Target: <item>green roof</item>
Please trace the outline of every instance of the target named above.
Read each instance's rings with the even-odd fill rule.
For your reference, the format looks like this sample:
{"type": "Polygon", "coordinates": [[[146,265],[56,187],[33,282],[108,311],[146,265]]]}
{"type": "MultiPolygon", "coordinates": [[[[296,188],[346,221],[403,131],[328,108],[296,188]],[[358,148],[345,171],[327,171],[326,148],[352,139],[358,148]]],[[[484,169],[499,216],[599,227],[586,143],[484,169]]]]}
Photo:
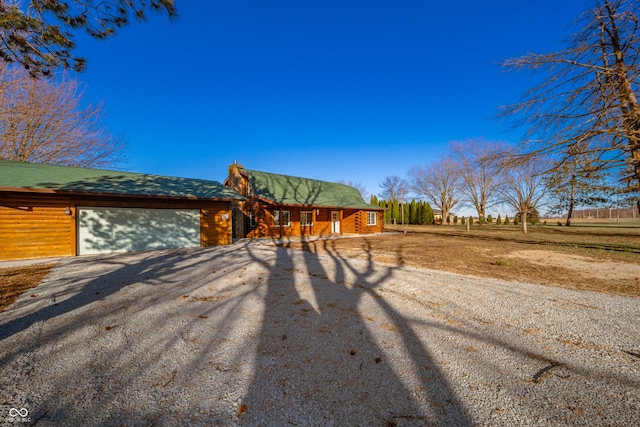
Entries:
{"type": "Polygon", "coordinates": [[[162,176],[108,170],[104,170],[0,160],[0,190],[41,191],[90,194],[181,198],[212,199],[242,199],[242,196],[218,182],[205,180],[162,176]]]}
{"type": "Polygon", "coordinates": [[[255,195],[279,205],[300,205],[312,207],[326,207],[368,209],[381,209],[380,207],[366,203],[357,189],[343,184],[298,177],[263,172],[244,169],[243,171],[248,175],[251,181],[255,195]]]}

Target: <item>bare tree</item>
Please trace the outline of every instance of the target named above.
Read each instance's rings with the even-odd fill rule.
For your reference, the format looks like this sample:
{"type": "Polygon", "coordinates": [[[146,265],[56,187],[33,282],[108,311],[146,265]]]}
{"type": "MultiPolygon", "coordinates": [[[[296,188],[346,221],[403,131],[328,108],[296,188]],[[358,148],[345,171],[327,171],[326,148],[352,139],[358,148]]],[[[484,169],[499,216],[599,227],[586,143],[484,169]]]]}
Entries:
{"type": "Polygon", "coordinates": [[[14,1],[0,0],[0,57],[6,62],[14,62],[19,64],[33,76],[48,75],[51,70],[59,67],[80,71],[85,68],[86,59],[72,56],[72,52],[75,47],[74,32],[82,31],[94,38],[103,39],[116,33],[117,29],[126,25],[133,19],[140,21],[146,18],[147,10],[155,12],[166,12],[172,20],[178,16],[173,0],[107,0],[103,1],[85,0],[48,0],[14,1]]]}
{"type": "Polygon", "coordinates": [[[354,181],[350,180],[347,181],[343,180],[338,180],[337,183],[343,184],[357,189],[360,193],[363,198],[363,200],[367,200],[369,195],[367,189],[365,185],[358,181],[354,181]]]}
{"type": "Polygon", "coordinates": [[[523,233],[527,233],[527,215],[539,209],[548,191],[545,179],[545,171],[549,169],[549,165],[545,159],[539,157],[535,157],[525,163],[517,162],[505,162],[504,177],[504,185],[500,188],[499,192],[503,201],[515,209],[520,216],[522,225],[523,233]]]}
{"type": "Polygon", "coordinates": [[[102,105],[92,105],[82,106],[82,92],[76,80],[65,76],[58,83],[51,79],[35,79],[20,67],[0,64],[0,159],[29,162],[58,164],[87,167],[100,167],[109,166],[115,163],[123,147],[121,139],[113,136],[103,124],[103,116],[102,105]]]}
{"type": "Polygon", "coordinates": [[[414,192],[425,197],[437,208],[442,211],[442,223],[444,223],[452,211],[460,202],[462,198],[462,184],[460,169],[452,158],[446,158],[438,162],[422,167],[418,166],[414,166],[409,173],[411,177],[411,186],[414,192]]]}
{"type": "Polygon", "coordinates": [[[401,223],[404,224],[404,203],[406,195],[410,192],[410,186],[407,180],[395,175],[386,177],[382,184],[379,184],[383,191],[381,195],[385,198],[391,201],[398,201],[401,209],[401,223]]]}
{"type": "MultiPolygon", "coordinates": [[[[611,168],[624,169],[626,173],[622,180],[628,183],[627,193],[637,193],[640,189],[640,106],[636,94],[640,80],[640,42],[639,38],[640,2],[633,0],[592,0],[592,7],[582,15],[579,29],[570,40],[567,48],[558,52],[545,54],[532,54],[506,61],[503,65],[509,69],[545,72],[543,82],[526,93],[522,102],[504,109],[506,114],[515,115],[516,123],[530,127],[526,151],[528,155],[551,154],[557,157],[557,165],[563,164],[566,159],[586,153],[594,154],[594,165],[599,169],[611,168]]],[[[636,202],[640,209],[640,197],[636,202]]]]}
{"type": "Polygon", "coordinates": [[[552,202],[550,212],[561,214],[566,212],[567,217],[565,225],[570,226],[574,209],[581,207],[604,205],[608,203],[613,189],[606,181],[606,176],[592,161],[590,153],[583,153],[579,155],[572,156],[553,168],[553,172],[546,177],[546,184],[549,189],[549,195],[552,202]]]}
{"type": "Polygon", "coordinates": [[[504,142],[488,141],[484,139],[476,139],[465,141],[453,141],[449,143],[450,154],[460,170],[461,180],[461,191],[465,198],[477,211],[480,223],[484,220],[487,210],[499,202],[496,197],[497,191],[502,182],[502,164],[500,156],[511,149],[504,142]]]}

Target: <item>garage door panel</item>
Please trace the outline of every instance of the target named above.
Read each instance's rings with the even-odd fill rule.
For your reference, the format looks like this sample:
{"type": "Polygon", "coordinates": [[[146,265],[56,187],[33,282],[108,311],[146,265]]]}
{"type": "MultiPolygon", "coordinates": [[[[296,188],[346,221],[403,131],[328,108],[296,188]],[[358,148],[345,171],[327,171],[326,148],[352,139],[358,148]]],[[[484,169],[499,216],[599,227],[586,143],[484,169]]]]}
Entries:
{"type": "Polygon", "coordinates": [[[100,208],[78,207],[78,251],[79,255],[118,252],[122,252],[155,249],[194,247],[200,246],[200,210],[174,209],[109,208],[100,208]]]}

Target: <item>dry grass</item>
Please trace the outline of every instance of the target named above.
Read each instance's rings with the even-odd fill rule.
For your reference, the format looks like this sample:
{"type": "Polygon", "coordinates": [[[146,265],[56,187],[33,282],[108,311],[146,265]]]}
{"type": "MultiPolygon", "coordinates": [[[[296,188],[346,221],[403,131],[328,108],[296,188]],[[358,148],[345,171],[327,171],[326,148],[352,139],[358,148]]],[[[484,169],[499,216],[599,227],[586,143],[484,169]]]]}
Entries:
{"type": "Polygon", "coordinates": [[[528,235],[515,226],[475,225],[467,232],[464,226],[421,226],[387,227],[386,231],[406,231],[406,234],[384,234],[379,236],[300,243],[287,243],[283,246],[315,252],[335,254],[341,256],[354,257],[393,264],[440,270],[470,275],[520,281],[624,295],[640,296],[640,227],[626,226],[578,226],[574,227],[542,226],[530,227],[528,235]]]}
{"type": "MultiPolygon", "coordinates": [[[[516,226],[474,225],[468,233],[463,226],[406,226],[386,227],[386,231],[407,232],[406,234],[384,234],[380,236],[316,241],[304,243],[287,243],[283,246],[348,257],[353,257],[400,265],[406,265],[478,276],[521,281],[624,295],[640,296],[640,227],[633,224],[585,224],[569,227],[545,226],[530,227],[530,232],[525,236],[516,226]]],[[[38,285],[55,264],[0,269],[0,312],[15,301],[21,294],[38,285]]]]}
{"type": "Polygon", "coordinates": [[[15,301],[21,294],[38,285],[56,264],[42,264],[30,266],[9,268],[0,268],[0,312],[15,301]]]}

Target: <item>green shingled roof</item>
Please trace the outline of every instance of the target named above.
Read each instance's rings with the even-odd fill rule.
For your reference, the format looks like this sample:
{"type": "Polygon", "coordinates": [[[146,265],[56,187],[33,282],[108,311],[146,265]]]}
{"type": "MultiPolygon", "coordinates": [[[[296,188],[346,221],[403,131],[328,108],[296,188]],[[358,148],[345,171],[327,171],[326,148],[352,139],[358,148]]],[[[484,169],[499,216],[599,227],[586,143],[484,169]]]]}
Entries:
{"type": "Polygon", "coordinates": [[[250,177],[255,195],[279,205],[298,205],[318,207],[326,207],[368,209],[381,209],[377,206],[367,204],[363,199],[359,191],[355,188],[342,184],[311,179],[263,172],[244,169],[243,171],[250,177]]]}
{"type": "Polygon", "coordinates": [[[11,189],[73,193],[140,196],[207,199],[242,199],[242,196],[218,182],[212,181],[123,172],[119,171],[104,170],[0,160],[0,189],[9,190],[11,189]]]}

